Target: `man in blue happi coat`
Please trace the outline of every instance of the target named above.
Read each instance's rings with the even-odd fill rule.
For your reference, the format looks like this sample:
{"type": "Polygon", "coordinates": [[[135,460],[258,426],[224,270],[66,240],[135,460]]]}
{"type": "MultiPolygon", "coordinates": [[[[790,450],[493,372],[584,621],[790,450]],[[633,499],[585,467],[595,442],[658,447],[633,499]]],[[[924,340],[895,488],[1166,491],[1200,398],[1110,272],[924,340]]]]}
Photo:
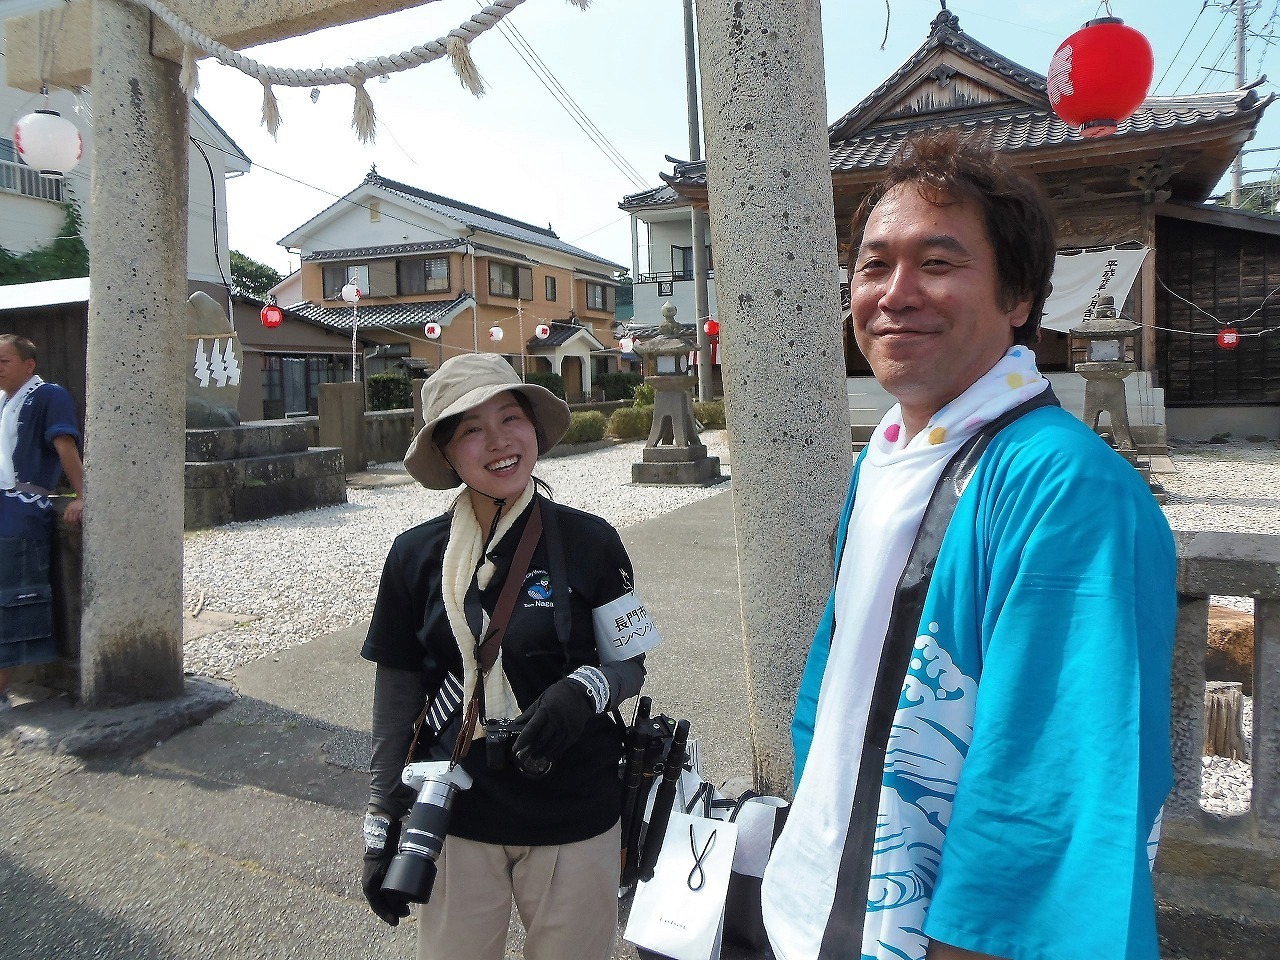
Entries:
{"type": "Polygon", "coordinates": [[[49,662],[56,658],[49,571],[51,542],[56,516],[49,496],[64,474],[78,496],[66,508],[63,515],[71,524],[80,522],[84,501],[83,472],[79,449],[80,435],[73,398],[62,386],[46,382],[36,374],[36,348],[30,340],[10,333],[0,335],[0,712],[10,707],[7,690],[16,667],[49,662]]]}
{"type": "Polygon", "coordinates": [[[1056,404],[1032,352],[1056,254],[1052,214],[1038,189],[990,151],[950,135],[910,141],[854,217],[849,274],[855,336],[876,377],[898,401],[878,427],[857,465],[838,531],[836,581],[804,673],[793,726],[797,777],[795,802],[763,880],[764,919],[778,960],[1006,958],[1010,960],[1157,960],[1151,869],[1163,801],[1171,785],[1170,676],[1175,613],[1175,551],[1168,524],[1139,474],[1091,430],[1056,404]],[[959,493],[949,520],[921,519],[953,457],[970,441],[986,443],[970,472],[950,483],[959,493]],[[935,532],[936,566],[913,599],[908,588],[935,532]]]}

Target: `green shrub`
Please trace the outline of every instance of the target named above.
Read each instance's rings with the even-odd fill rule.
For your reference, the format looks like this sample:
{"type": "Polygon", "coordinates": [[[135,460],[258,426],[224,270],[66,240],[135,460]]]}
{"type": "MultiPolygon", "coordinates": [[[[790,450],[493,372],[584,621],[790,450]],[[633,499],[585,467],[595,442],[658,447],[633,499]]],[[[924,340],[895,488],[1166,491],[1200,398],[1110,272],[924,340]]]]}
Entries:
{"type": "Polygon", "coordinates": [[[566,390],[564,381],[561,375],[555,373],[541,372],[529,372],[525,378],[526,382],[544,387],[561,399],[566,399],[566,390]]]}
{"type": "Polygon", "coordinates": [[[652,405],[620,408],[613,413],[609,421],[608,431],[611,436],[621,439],[647,438],[652,426],[653,410],[652,405]]]}
{"type": "Polygon", "coordinates": [[[602,413],[598,411],[578,411],[571,414],[570,424],[561,442],[567,444],[576,444],[592,442],[600,440],[604,437],[608,422],[602,413]]]}
{"type": "Polygon", "coordinates": [[[655,391],[653,387],[643,383],[638,383],[634,389],[634,407],[651,406],[655,403],[655,391]]]}
{"type": "Polygon", "coordinates": [[[693,413],[696,420],[708,429],[723,429],[726,425],[723,401],[694,401],[693,406],[693,413]]]}
{"type": "Polygon", "coordinates": [[[603,375],[595,379],[594,386],[602,390],[604,401],[615,401],[633,398],[635,388],[643,382],[642,374],[629,372],[611,372],[603,375]]]}
{"type": "Polygon", "coordinates": [[[371,411],[379,411],[411,408],[413,405],[410,379],[402,374],[390,373],[380,373],[368,376],[369,407],[371,411]]]}

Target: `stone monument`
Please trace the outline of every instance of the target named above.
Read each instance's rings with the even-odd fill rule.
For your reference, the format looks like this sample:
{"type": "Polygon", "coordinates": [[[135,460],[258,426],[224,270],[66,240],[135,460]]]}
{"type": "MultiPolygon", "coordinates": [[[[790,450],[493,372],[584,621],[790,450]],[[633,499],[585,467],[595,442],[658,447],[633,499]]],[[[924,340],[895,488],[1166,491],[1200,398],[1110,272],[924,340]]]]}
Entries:
{"type": "Polygon", "coordinates": [[[699,428],[693,416],[691,394],[698,381],[687,373],[687,354],[694,346],[681,337],[675,320],[676,308],[668,302],[660,309],[664,319],[657,336],[636,345],[636,351],[645,359],[646,383],[656,390],[652,427],[642,454],[642,462],[632,465],[632,482],[651,484],[688,484],[709,485],[722,481],[718,457],[708,457],[705,445],[698,440],[699,428]],[[681,360],[685,360],[685,369],[681,370],[681,360]]]}

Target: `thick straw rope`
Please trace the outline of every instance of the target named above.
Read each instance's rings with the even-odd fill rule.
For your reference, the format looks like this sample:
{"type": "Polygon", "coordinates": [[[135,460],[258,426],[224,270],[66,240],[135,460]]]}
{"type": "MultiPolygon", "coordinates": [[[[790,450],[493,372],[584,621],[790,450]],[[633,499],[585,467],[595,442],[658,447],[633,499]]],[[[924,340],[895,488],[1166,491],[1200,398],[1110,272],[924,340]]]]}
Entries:
{"type": "MultiPolygon", "coordinates": [[[[490,29],[525,0],[495,0],[444,36],[399,54],[361,61],[341,68],[304,69],[279,68],[260,63],[197,31],[157,0],[130,0],[164,22],[184,43],[183,67],[179,81],[190,96],[199,84],[195,63],[198,50],[258,80],[263,86],[263,122],[271,136],[276,136],[281,120],[272,86],[309,87],[348,83],[356,89],[352,123],[359,140],[367,143],[375,139],[376,119],[372,102],[365,88],[366,80],[404,71],[448,56],[462,84],[476,96],[484,95],[484,86],[469,51],[470,42],[490,29]]],[[[585,11],[591,0],[567,0],[585,11]]]]}

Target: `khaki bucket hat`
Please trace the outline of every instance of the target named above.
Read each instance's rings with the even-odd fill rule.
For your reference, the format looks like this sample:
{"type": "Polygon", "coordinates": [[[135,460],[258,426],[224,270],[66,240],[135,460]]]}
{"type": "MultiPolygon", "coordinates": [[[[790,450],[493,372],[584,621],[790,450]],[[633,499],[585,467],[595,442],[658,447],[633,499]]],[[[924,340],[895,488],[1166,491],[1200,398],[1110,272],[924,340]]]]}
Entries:
{"type": "Polygon", "coordinates": [[[433,489],[448,489],[462,484],[461,480],[432,441],[433,430],[444,420],[477,407],[496,395],[510,391],[523,394],[531,403],[537,433],[539,454],[546,453],[562,438],[570,423],[570,412],[566,403],[541,386],[524,383],[503,356],[479,353],[455,356],[444,362],[437,371],[426,380],[421,391],[424,425],[412,441],[404,458],[404,467],[423,486],[433,489]]]}

